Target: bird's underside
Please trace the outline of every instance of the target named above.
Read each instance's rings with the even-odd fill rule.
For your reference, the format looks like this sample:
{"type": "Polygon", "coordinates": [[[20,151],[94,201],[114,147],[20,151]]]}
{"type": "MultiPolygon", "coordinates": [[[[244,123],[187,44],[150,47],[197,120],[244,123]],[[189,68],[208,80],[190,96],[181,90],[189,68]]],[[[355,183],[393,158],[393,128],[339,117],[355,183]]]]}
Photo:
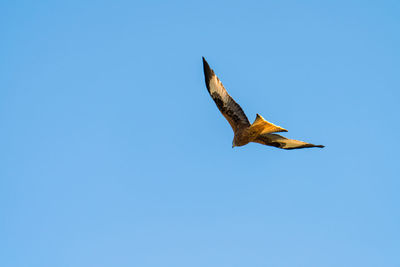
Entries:
{"type": "Polygon", "coordinates": [[[237,146],[242,146],[252,142],[258,143],[284,149],[295,149],[313,147],[325,147],[321,145],[316,145],[297,140],[289,139],[274,133],[279,132],[287,132],[287,130],[279,126],[273,124],[267,121],[261,116],[258,113],[255,120],[251,125],[242,109],[227,92],[223,85],[203,57],[203,63],[206,87],[210,95],[213,99],[221,113],[227,120],[231,126],[234,132],[234,138],[232,143],[232,147],[237,146]]]}

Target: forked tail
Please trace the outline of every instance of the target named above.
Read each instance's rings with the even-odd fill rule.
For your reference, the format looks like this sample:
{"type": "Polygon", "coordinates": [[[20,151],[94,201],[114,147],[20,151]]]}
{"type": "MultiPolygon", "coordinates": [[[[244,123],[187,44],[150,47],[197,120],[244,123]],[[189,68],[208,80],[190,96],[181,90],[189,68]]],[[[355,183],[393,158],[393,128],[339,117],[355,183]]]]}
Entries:
{"type": "Polygon", "coordinates": [[[257,134],[262,134],[278,132],[287,132],[287,130],[281,127],[269,122],[264,119],[261,115],[257,114],[256,117],[255,121],[253,123],[250,127],[253,131],[259,133],[257,134]]]}

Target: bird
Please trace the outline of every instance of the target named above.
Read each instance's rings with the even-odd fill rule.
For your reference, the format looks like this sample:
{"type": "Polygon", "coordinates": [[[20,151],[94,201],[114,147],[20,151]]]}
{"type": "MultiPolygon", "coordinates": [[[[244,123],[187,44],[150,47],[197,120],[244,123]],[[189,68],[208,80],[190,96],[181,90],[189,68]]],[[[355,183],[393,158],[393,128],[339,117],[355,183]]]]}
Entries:
{"type": "Polygon", "coordinates": [[[287,130],[283,128],[265,120],[261,115],[257,114],[254,122],[251,125],[243,110],[228,93],[219,79],[211,68],[206,60],[202,56],[206,87],[211,97],[214,101],[219,110],[228,122],[232,128],[234,133],[234,137],[232,143],[232,148],[246,145],[251,142],[252,142],[287,150],[316,147],[323,148],[323,145],[316,145],[298,140],[290,139],[275,133],[280,132],[287,132],[287,130]]]}

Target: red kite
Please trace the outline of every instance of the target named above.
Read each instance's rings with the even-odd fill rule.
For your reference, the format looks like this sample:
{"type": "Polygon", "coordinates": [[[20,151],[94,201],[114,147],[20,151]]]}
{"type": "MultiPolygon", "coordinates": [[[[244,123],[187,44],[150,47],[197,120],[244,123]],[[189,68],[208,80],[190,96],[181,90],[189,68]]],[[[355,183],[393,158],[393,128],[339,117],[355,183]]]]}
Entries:
{"type": "Polygon", "coordinates": [[[232,147],[239,146],[244,146],[250,142],[254,142],[283,149],[295,149],[313,147],[323,148],[323,145],[316,145],[297,140],[289,139],[277,134],[272,134],[278,132],[287,132],[287,130],[279,126],[273,124],[267,121],[257,113],[255,121],[251,124],[242,109],[227,92],[223,85],[203,57],[203,63],[206,87],[210,95],[216,104],[221,113],[227,120],[231,126],[234,132],[234,138],[232,143],[232,147]]]}

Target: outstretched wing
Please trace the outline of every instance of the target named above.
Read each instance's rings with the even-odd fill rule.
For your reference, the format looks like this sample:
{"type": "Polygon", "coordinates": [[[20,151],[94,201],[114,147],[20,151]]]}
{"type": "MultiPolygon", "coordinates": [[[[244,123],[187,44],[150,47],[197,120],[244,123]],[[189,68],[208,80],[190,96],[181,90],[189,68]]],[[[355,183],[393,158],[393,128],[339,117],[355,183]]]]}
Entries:
{"type": "Polygon", "coordinates": [[[253,142],[254,142],[270,146],[272,146],[283,149],[289,149],[287,150],[294,149],[317,147],[322,148],[325,146],[321,145],[316,145],[297,140],[289,139],[277,134],[262,134],[257,137],[253,142]]]}
{"type": "Polygon", "coordinates": [[[203,57],[203,63],[205,79],[206,86],[210,95],[213,99],[223,116],[227,119],[233,130],[235,132],[239,129],[249,127],[250,125],[249,121],[242,109],[233,99],[228,93],[214,72],[203,57]]]}

